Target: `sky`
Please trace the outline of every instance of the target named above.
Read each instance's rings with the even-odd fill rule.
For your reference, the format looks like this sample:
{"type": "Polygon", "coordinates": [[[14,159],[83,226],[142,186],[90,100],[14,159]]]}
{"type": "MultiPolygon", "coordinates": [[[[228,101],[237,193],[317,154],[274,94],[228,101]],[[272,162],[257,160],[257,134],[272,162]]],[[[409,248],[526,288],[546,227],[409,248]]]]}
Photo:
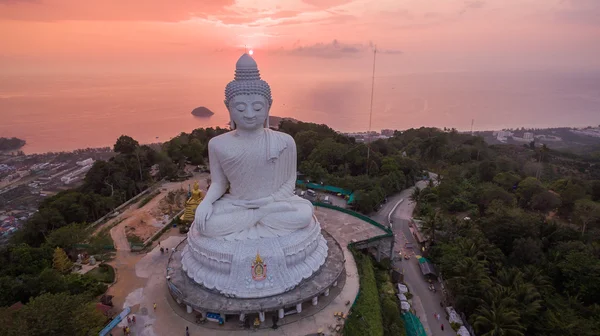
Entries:
{"type": "Polygon", "coordinates": [[[304,74],[322,73],[324,68],[328,74],[369,72],[373,48],[377,47],[379,72],[383,75],[412,72],[539,70],[592,71],[600,70],[600,0],[176,0],[0,0],[0,73],[113,71],[120,72],[202,72],[209,76],[230,68],[232,63],[247,48],[252,49],[260,64],[274,72],[304,74]]]}

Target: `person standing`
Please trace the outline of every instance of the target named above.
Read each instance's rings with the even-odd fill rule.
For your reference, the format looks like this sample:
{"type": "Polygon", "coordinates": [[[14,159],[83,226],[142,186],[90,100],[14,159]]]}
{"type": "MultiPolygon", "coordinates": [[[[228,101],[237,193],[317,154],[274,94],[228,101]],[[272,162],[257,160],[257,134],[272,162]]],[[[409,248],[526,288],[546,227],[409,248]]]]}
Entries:
{"type": "Polygon", "coordinates": [[[155,302],[153,305],[153,309],[156,310],[157,306],[157,305],[155,302]]]}
{"type": "Polygon", "coordinates": [[[132,323],[135,324],[136,320],[135,315],[133,315],[132,318],[132,323]]]}
{"type": "Polygon", "coordinates": [[[186,336],[190,336],[189,332],[189,328],[187,325],[186,327],[186,336]]]}
{"type": "Polygon", "coordinates": [[[444,328],[444,326],[442,323],[441,325],[441,329],[443,332],[444,328]]]}

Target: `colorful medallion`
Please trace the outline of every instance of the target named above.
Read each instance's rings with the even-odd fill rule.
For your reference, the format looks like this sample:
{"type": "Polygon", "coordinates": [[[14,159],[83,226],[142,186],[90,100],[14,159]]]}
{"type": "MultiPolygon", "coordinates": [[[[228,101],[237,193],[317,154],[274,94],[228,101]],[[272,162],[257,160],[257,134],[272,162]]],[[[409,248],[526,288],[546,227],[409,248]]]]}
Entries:
{"type": "Polygon", "coordinates": [[[256,258],[253,262],[251,267],[252,279],[256,281],[261,281],[265,279],[266,278],[267,270],[267,266],[263,261],[260,256],[258,252],[257,253],[256,258]]]}

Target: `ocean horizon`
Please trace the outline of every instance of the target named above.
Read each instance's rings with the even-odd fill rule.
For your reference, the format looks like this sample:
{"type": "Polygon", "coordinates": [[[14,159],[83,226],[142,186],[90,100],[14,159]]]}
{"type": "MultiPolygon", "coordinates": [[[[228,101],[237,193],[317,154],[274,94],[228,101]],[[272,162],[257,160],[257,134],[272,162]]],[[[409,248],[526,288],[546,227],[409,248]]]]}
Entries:
{"type": "MultiPolygon", "coordinates": [[[[28,154],[112,146],[120,135],[128,135],[142,143],[164,142],[181,133],[202,127],[226,127],[229,117],[223,102],[223,90],[230,77],[206,79],[201,76],[161,75],[73,75],[55,76],[33,75],[0,75],[0,137],[20,137],[28,142],[23,150],[28,154]],[[216,113],[208,118],[194,117],[190,112],[198,106],[204,106],[216,113]]],[[[469,131],[474,119],[474,130],[491,130],[509,128],[577,127],[600,124],[600,74],[555,72],[490,73],[440,72],[376,77],[371,130],[404,129],[423,126],[446,127],[469,131]]],[[[271,115],[324,124],[342,132],[367,131],[369,122],[371,78],[354,77],[336,78],[278,76],[274,78],[265,78],[271,85],[274,99],[271,115]]]]}

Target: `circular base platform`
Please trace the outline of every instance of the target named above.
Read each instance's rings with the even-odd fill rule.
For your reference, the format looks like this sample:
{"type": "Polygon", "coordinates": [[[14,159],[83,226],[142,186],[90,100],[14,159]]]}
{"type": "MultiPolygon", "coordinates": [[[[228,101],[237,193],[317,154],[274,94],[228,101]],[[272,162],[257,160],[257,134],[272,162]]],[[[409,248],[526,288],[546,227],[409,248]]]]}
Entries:
{"type": "Polygon", "coordinates": [[[198,284],[188,277],[182,268],[181,254],[187,242],[183,243],[171,257],[167,267],[167,273],[168,279],[167,283],[168,289],[176,302],[187,307],[188,312],[196,311],[203,314],[210,313],[225,315],[230,314],[234,315],[258,313],[264,313],[270,311],[280,311],[279,315],[283,314],[285,309],[296,307],[300,309],[303,302],[312,300],[313,304],[317,302],[320,295],[329,295],[329,289],[337,284],[340,275],[344,273],[344,265],[345,261],[342,248],[332,236],[323,230],[322,233],[327,242],[328,250],[328,255],[324,264],[312,277],[304,280],[293,289],[282,294],[261,298],[230,298],[198,284]]]}

